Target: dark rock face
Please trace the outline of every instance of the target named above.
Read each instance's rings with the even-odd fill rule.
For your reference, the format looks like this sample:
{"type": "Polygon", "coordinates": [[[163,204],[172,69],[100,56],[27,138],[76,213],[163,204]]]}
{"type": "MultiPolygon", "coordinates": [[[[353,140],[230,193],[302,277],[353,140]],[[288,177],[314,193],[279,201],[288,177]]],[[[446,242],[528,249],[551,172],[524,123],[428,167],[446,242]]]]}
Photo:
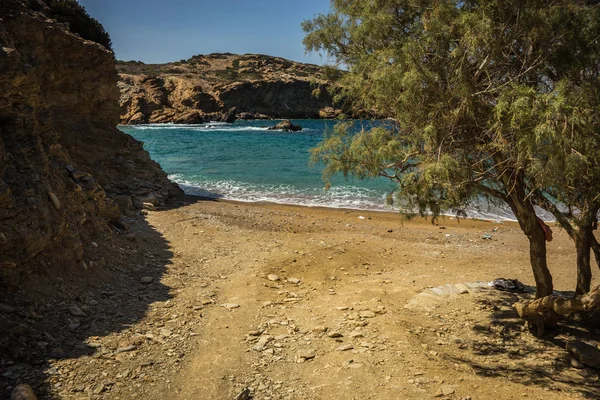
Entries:
{"type": "Polygon", "coordinates": [[[148,65],[138,62],[120,62],[118,66],[120,76],[121,104],[121,124],[157,123],[190,121],[190,114],[199,121],[228,121],[228,112],[234,107],[241,119],[290,118],[325,118],[339,115],[342,111],[334,105],[331,95],[327,92],[330,82],[324,80],[320,66],[297,63],[275,57],[256,55],[213,54],[206,56],[197,56],[182,62],[157,65],[148,65]]]}
{"type": "Polygon", "coordinates": [[[302,129],[301,125],[296,125],[292,123],[288,120],[287,119],[283,121],[274,126],[268,128],[268,130],[281,130],[287,132],[294,132],[301,131],[302,129]]]}
{"type": "Polygon", "coordinates": [[[134,198],[151,194],[162,201],[179,193],[180,189],[169,181],[159,165],[152,161],[140,142],[116,129],[119,118],[119,89],[113,54],[98,44],[84,40],[68,31],[63,25],[49,20],[40,12],[34,12],[19,0],[5,0],[0,8],[0,163],[0,283],[17,283],[22,275],[31,270],[76,267],[84,268],[87,264],[85,256],[90,234],[100,232],[110,235],[108,221],[116,221],[120,215],[120,208],[111,198],[120,195],[134,198]]]}

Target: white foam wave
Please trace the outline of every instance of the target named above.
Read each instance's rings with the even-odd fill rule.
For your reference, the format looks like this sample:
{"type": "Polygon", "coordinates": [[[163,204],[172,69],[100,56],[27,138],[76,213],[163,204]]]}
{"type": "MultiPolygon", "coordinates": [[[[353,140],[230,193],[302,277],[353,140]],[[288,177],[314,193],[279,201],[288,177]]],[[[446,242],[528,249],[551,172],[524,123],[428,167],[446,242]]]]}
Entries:
{"type": "MultiPolygon", "coordinates": [[[[399,211],[400,207],[387,205],[385,199],[387,195],[375,190],[353,186],[335,186],[327,191],[312,189],[300,189],[290,185],[255,185],[233,181],[219,181],[193,182],[185,179],[179,175],[172,175],[168,177],[178,183],[187,194],[211,198],[219,198],[244,202],[262,202],[305,206],[312,207],[339,208],[375,211],[399,211]]],[[[499,207],[482,202],[473,204],[467,211],[467,217],[495,221],[516,221],[514,214],[507,208],[499,207]]],[[[549,213],[536,207],[536,214],[546,222],[554,222],[553,216],[549,213]]],[[[448,212],[447,216],[454,216],[448,212]]]]}
{"type": "MultiPolygon", "coordinates": [[[[129,129],[144,131],[158,131],[179,130],[184,129],[189,131],[202,132],[208,132],[221,131],[230,132],[253,131],[268,131],[270,127],[246,126],[233,125],[221,122],[209,122],[211,123],[195,124],[146,124],[123,126],[129,129]]],[[[308,132],[317,131],[316,129],[308,128],[304,128],[302,132],[308,132]]],[[[271,132],[284,132],[279,130],[274,130],[271,132]]]]}
{"type": "Polygon", "coordinates": [[[254,185],[233,181],[204,182],[200,184],[183,179],[179,176],[173,174],[170,178],[178,183],[187,194],[211,198],[218,198],[246,202],[261,202],[307,206],[312,207],[345,208],[366,210],[389,211],[395,209],[386,205],[384,197],[378,191],[352,186],[343,186],[335,187],[327,191],[312,189],[300,189],[290,185],[254,185]]]}

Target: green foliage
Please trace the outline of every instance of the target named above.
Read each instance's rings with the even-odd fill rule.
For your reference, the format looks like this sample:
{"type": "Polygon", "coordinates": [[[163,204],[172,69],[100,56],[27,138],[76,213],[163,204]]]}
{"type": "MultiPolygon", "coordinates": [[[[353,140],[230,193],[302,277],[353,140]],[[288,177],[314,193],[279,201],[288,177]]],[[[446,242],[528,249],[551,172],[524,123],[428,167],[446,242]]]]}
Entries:
{"type": "Polygon", "coordinates": [[[507,202],[513,210],[531,209],[532,203],[565,203],[578,208],[599,209],[600,120],[596,111],[600,105],[600,12],[598,3],[567,0],[512,2],[497,0],[472,1],[396,0],[332,0],[332,13],[317,16],[303,24],[306,35],[304,43],[308,51],[324,51],[351,71],[337,78],[343,89],[338,96],[346,98],[355,109],[370,109],[394,118],[396,125],[353,133],[343,124],[325,138],[312,156],[326,164],[326,175],[339,172],[360,177],[385,176],[399,183],[398,195],[402,201],[437,214],[445,210],[461,211],[469,201],[480,197],[507,202]]]}
{"type": "Polygon", "coordinates": [[[84,7],[79,4],[76,0],[46,0],[46,4],[51,9],[50,17],[60,22],[68,23],[70,31],[79,35],[84,39],[98,43],[107,49],[112,51],[112,43],[109,35],[98,21],[90,16],[87,12],[84,7]]]}

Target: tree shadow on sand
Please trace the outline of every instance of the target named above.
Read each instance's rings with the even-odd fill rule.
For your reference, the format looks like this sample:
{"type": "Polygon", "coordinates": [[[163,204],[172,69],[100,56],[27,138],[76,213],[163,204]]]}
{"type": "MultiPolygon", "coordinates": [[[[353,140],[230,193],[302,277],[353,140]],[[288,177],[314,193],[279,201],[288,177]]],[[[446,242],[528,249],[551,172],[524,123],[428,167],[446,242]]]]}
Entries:
{"type": "MultiPolygon", "coordinates": [[[[25,282],[17,288],[4,288],[0,293],[0,377],[0,398],[10,398],[11,389],[21,383],[30,384],[40,399],[64,397],[66,389],[90,396],[110,391],[112,382],[103,379],[103,369],[119,363],[120,356],[133,354],[142,359],[145,355],[136,353],[147,341],[158,340],[147,330],[132,327],[145,318],[154,303],[167,302],[172,296],[172,289],[160,282],[174,255],[162,234],[149,225],[142,215],[127,220],[128,230],[114,229],[111,234],[102,233],[90,238],[85,254],[92,260],[87,270],[61,270],[58,265],[53,271],[42,271],[28,276],[25,282]],[[92,373],[82,377],[70,370],[68,360],[83,359],[90,364],[92,373]],[[59,369],[56,360],[61,360],[59,369]]],[[[173,207],[178,207],[197,200],[186,196],[183,202],[179,200],[173,207]]],[[[139,360],[143,365],[151,365],[155,360],[139,360]]]]}
{"type": "MultiPolygon", "coordinates": [[[[585,398],[595,399],[600,398],[600,371],[589,368],[579,369],[571,367],[571,358],[565,349],[567,342],[574,340],[598,342],[600,336],[597,330],[586,329],[572,324],[561,323],[555,330],[547,332],[545,336],[539,339],[534,337],[524,328],[524,324],[513,307],[514,303],[524,298],[520,295],[492,290],[489,294],[478,297],[475,301],[479,308],[490,312],[489,322],[474,325],[471,330],[470,339],[466,344],[472,352],[464,352],[462,356],[446,355],[449,361],[469,366],[476,375],[495,377],[503,377],[520,384],[541,386],[553,391],[573,392],[585,398]]],[[[521,395],[515,393],[515,398],[521,395]]]]}

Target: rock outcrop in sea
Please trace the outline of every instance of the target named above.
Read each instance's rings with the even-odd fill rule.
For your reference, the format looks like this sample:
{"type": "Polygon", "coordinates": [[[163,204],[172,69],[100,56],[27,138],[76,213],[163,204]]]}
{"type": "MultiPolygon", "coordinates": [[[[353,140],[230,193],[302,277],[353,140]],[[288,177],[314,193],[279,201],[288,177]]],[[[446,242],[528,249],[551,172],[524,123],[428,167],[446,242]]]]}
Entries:
{"type": "Polygon", "coordinates": [[[334,103],[327,89],[331,83],[324,76],[322,67],[290,61],[282,58],[253,54],[237,55],[227,53],[195,56],[187,60],[165,64],[146,64],[134,61],[117,63],[120,76],[119,86],[121,91],[121,124],[161,123],[200,123],[206,121],[224,121],[231,122],[235,119],[334,118],[343,112],[334,103]]]}
{"type": "Polygon", "coordinates": [[[167,177],[156,162],[152,161],[140,142],[118,130],[120,93],[117,84],[119,78],[112,52],[94,42],[88,41],[69,31],[68,24],[56,22],[46,15],[49,9],[40,1],[3,0],[0,11],[0,284],[17,284],[21,277],[33,271],[89,267],[88,249],[92,244],[92,238],[99,240],[114,233],[109,223],[118,224],[121,213],[129,207],[147,202],[158,204],[181,192],[167,177]],[[30,8],[32,3],[37,5],[37,12],[30,8]]]}
{"type": "Polygon", "coordinates": [[[294,124],[290,121],[286,119],[281,122],[273,126],[268,128],[268,130],[281,130],[287,132],[295,132],[300,131],[302,130],[302,126],[295,124],[294,124]]]}

